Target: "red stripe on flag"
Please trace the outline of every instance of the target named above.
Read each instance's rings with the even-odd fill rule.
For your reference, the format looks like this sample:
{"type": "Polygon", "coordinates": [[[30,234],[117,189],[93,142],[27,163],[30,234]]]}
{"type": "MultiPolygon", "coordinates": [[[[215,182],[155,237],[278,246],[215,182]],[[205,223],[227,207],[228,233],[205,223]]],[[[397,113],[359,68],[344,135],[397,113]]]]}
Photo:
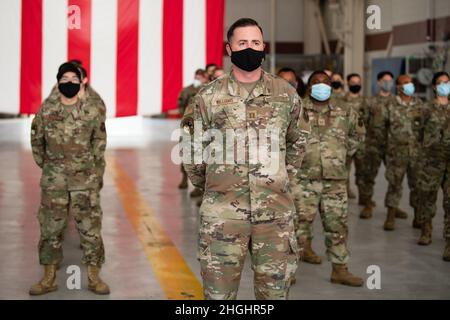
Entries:
{"type": "Polygon", "coordinates": [[[20,85],[20,113],[27,114],[36,113],[40,106],[42,99],[42,33],[43,9],[42,0],[22,0],[21,43],[21,62],[20,85]]]}
{"type": "Polygon", "coordinates": [[[206,0],[206,64],[214,63],[222,67],[223,63],[223,41],[224,19],[224,0],[206,0]]]}
{"type": "Polygon", "coordinates": [[[162,112],[177,108],[177,98],[179,93],[182,88],[183,66],[183,0],[165,0],[163,6],[163,55],[162,59],[163,67],[162,102],[162,112]]]}
{"type": "MultiPolygon", "coordinates": [[[[76,59],[81,61],[83,66],[86,70],[89,78],[90,72],[90,62],[91,40],[91,0],[69,0],[68,5],[71,6],[78,6],[80,10],[80,29],[74,28],[72,29],[68,28],[68,60],[76,59]]],[[[69,23],[72,19],[77,11],[68,11],[69,17],[69,23]]]]}
{"type": "MultiPolygon", "coordinates": [[[[138,87],[138,46],[139,24],[139,0],[118,0],[117,23],[117,49],[116,82],[116,117],[137,115],[138,87]]],[[[146,57],[148,60],[152,57],[146,57]]]]}

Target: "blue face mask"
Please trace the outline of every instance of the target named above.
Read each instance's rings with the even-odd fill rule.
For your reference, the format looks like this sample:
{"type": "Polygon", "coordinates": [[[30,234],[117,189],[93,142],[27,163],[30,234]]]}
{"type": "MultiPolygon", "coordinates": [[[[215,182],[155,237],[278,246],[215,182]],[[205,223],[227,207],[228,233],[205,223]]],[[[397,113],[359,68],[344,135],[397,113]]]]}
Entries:
{"type": "Polygon", "coordinates": [[[438,95],[442,97],[449,96],[450,92],[450,82],[444,82],[446,83],[441,83],[437,86],[436,87],[436,91],[438,95]]]}
{"type": "Polygon", "coordinates": [[[407,83],[402,86],[403,92],[404,94],[408,96],[412,96],[415,92],[415,87],[413,83],[407,83]]]}
{"type": "Polygon", "coordinates": [[[325,101],[329,99],[330,97],[332,88],[328,85],[323,83],[319,83],[319,84],[312,85],[311,90],[311,97],[319,101],[325,101]]]}

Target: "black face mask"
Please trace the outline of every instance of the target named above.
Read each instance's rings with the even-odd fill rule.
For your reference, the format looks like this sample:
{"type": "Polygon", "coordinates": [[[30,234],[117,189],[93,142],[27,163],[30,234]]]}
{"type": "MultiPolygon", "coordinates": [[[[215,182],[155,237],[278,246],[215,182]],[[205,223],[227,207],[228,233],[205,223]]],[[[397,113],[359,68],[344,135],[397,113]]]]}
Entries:
{"type": "Polygon", "coordinates": [[[260,67],[265,57],[265,51],[258,51],[251,48],[248,48],[243,50],[237,51],[232,51],[231,58],[232,63],[239,68],[248,72],[253,71],[260,67]]]}
{"type": "Polygon", "coordinates": [[[349,86],[350,93],[351,92],[355,94],[359,92],[360,92],[361,88],[361,85],[353,85],[349,86]]]}
{"type": "Polygon", "coordinates": [[[331,83],[331,87],[334,89],[338,89],[342,87],[342,83],[339,81],[332,81],[331,83]]]}
{"type": "Polygon", "coordinates": [[[80,84],[78,83],[66,82],[68,83],[59,83],[58,88],[59,90],[65,97],[70,98],[74,97],[79,91],[80,89],[80,84]]]}

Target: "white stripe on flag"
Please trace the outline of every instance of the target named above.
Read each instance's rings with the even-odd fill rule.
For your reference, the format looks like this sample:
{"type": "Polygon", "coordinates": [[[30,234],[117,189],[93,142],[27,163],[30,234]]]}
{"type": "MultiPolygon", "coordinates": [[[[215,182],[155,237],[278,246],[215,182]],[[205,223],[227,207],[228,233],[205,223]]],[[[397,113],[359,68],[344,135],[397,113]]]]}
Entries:
{"type": "Polygon", "coordinates": [[[0,41],[1,45],[0,54],[0,68],[2,76],[0,78],[0,112],[18,114],[20,102],[20,77],[21,55],[21,1],[13,0],[0,0],[0,41]]]}
{"type": "Polygon", "coordinates": [[[43,100],[50,94],[51,90],[57,81],[56,76],[59,66],[63,63],[67,61],[67,45],[68,41],[67,18],[68,0],[43,0],[43,21],[42,68],[42,96],[43,100]]]}
{"type": "Polygon", "coordinates": [[[183,87],[193,84],[194,74],[196,69],[205,67],[206,55],[206,7],[205,0],[184,0],[183,7],[183,83],[183,87]]]}
{"type": "Polygon", "coordinates": [[[162,97],[162,32],[163,0],[141,0],[139,11],[139,42],[138,65],[138,114],[145,115],[157,114],[161,113],[162,97]]]}
{"type": "Polygon", "coordinates": [[[114,117],[116,113],[116,66],[117,44],[117,0],[96,0],[92,1],[91,28],[91,69],[90,82],[95,90],[101,95],[106,105],[108,117],[114,117]]]}

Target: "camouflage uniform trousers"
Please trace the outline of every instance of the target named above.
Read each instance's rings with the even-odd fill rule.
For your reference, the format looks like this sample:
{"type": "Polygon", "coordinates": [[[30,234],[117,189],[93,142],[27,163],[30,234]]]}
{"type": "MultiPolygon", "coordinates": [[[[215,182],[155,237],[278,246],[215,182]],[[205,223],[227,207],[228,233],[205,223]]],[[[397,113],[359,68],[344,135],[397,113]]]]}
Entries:
{"type": "Polygon", "coordinates": [[[327,179],[317,180],[303,179],[297,186],[295,193],[296,208],[298,208],[297,217],[295,222],[296,228],[296,234],[300,248],[308,240],[312,240],[313,236],[313,222],[318,211],[320,214],[325,235],[325,243],[327,250],[328,260],[336,264],[346,264],[349,259],[349,253],[347,249],[347,245],[348,227],[347,222],[348,210],[346,180],[335,180],[327,179]]]}
{"type": "Polygon", "coordinates": [[[365,203],[373,199],[375,180],[382,162],[385,163],[385,146],[374,140],[371,140],[366,142],[364,153],[361,157],[355,157],[356,180],[356,184],[358,187],[359,198],[365,203]]]}
{"type": "Polygon", "coordinates": [[[405,173],[408,181],[408,186],[410,190],[409,203],[414,209],[418,209],[419,205],[418,176],[419,176],[420,164],[418,153],[417,151],[408,151],[408,147],[400,146],[396,146],[386,152],[386,169],[385,176],[389,184],[385,199],[385,206],[387,207],[398,208],[402,194],[403,184],[402,184],[405,173]]]}
{"type": "Polygon", "coordinates": [[[430,151],[428,152],[424,152],[424,155],[420,172],[420,177],[418,185],[420,197],[420,210],[422,221],[432,221],[436,213],[437,205],[436,206],[439,188],[442,188],[443,192],[444,225],[443,235],[444,239],[450,239],[450,161],[439,156],[430,151]]]}
{"type": "Polygon", "coordinates": [[[201,216],[199,230],[199,259],[201,267],[201,274],[203,281],[204,298],[208,300],[232,300],[236,299],[240,280],[247,252],[251,254],[252,268],[254,275],[254,289],[256,300],[281,300],[288,299],[290,284],[290,280],[295,274],[298,264],[298,247],[295,237],[293,219],[282,219],[259,222],[251,222],[247,220],[225,219],[217,217],[201,216]]]}
{"type": "Polygon", "coordinates": [[[62,244],[62,236],[67,223],[69,211],[74,217],[80,237],[83,253],[82,264],[90,264],[99,266],[104,263],[104,247],[101,235],[101,230],[102,212],[100,204],[100,196],[98,191],[94,190],[69,191],[63,190],[43,190],[41,192],[41,202],[38,214],[38,218],[40,225],[39,258],[42,265],[58,264],[62,262],[63,257],[62,244]]]}

